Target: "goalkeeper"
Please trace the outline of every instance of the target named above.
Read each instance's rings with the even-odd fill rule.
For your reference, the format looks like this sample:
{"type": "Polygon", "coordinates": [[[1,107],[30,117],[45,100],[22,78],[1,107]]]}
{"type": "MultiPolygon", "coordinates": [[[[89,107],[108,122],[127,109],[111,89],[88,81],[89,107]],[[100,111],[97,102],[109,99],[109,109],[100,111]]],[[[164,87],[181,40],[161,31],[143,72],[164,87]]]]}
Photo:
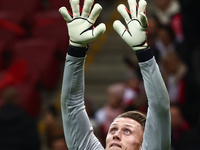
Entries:
{"type": "MultiPolygon", "coordinates": [[[[126,43],[130,46],[137,56],[140,68],[143,78],[149,106],[148,109],[147,116],[137,111],[132,111],[121,114],[116,118],[110,126],[106,139],[106,150],[170,150],[171,125],[169,108],[170,109],[168,94],[164,83],[157,64],[153,55],[146,41],[147,19],[145,14],[146,4],[146,0],[140,0],[138,10],[136,0],[128,0],[130,13],[128,10],[123,4],[120,4],[117,9],[125,20],[128,29],[119,21],[114,21],[113,26],[116,31],[126,43]]],[[[65,7],[61,7],[59,10],[67,24],[70,40],[68,51],[66,58],[63,78],[61,98],[61,107],[64,131],[66,140],[69,150],[104,150],[104,148],[95,136],[84,106],[84,64],[86,57],[86,52],[88,49],[88,43],[99,38],[104,33],[106,29],[105,25],[102,23],[96,27],[91,28],[95,22],[100,13],[102,8],[99,4],[95,4],[92,8],[93,0],[85,0],[81,14],[79,8],[79,0],[70,0],[73,16],[70,15],[65,7]]]]}

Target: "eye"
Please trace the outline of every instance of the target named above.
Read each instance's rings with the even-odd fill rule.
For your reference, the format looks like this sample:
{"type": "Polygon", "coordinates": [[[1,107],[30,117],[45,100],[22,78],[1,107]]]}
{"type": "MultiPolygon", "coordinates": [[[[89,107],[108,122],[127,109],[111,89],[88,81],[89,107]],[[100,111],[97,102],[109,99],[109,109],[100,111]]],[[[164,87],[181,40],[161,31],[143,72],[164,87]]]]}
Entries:
{"type": "Polygon", "coordinates": [[[124,133],[128,135],[131,134],[130,130],[126,130],[128,129],[124,130],[124,133]]]}
{"type": "Polygon", "coordinates": [[[118,131],[117,130],[116,128],[112,128],[110,131],[112,132],[110,133],[114,133],[118,131]]]}

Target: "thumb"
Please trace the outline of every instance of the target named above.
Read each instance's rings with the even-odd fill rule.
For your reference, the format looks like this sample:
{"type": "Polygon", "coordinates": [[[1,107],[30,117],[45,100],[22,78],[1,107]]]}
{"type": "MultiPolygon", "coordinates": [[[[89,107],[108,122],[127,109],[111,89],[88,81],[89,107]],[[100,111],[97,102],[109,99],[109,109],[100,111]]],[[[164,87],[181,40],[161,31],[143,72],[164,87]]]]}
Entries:
{"type": "Polygon", "coordinates": [[[90,42],[97,39],[105,32],[106,28],[105,24],[103,23],[100,24],[96,27],[92,29],[88,30],[85,32],[83,32],[82,37],[83,38],[88,42],[90,42]]]}
{"type": "Polygon", "coordinates": [[[95,38],[96,39],[100,37],[106,30],[106,27],[104,23],[102,23],[100,24],[94,28],[93,35],[95,38]]]}

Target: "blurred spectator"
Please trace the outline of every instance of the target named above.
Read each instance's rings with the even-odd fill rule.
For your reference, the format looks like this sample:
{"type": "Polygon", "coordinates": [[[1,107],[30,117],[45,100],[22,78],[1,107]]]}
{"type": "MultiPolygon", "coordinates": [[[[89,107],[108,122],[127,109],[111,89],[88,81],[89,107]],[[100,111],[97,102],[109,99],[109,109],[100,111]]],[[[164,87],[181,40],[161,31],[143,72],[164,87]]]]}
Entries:
{"type": "Polygon", "coordinates": [[[146,113],[147,104],[146,95],[144,91],[144,88],[143,83],[140,79],[137,73],[132,71],[126,74],[126,78],[125,87],[123,98],[124,107],[125,111],[137,110],[141,110],[139,111],[146,113]]]}
{"type": "Polygon", "coordinates": [[[182,113],[180,105],[172,104],[170,108],[171,118],[171,127],[172,131],[171,136],[171,143],[173,150],[189,150],[193,149],[197,150],[200,148],[199,145],[199,134],[197,131],[199,130],[195,130],[191,129],[190,125],[189,124],[184,117],[182,113]]]}
{"type": "Polygon", "coordinates": [[[105,138],[106,135],[108,131],[110,125],[115,117],[116,117],[123,112],[124,112],[124,108],[122,104],[123,100],[124,89],[124,85],[121,83],[115,83],[117,84],[110,85],[107,90],[108,97],[107,99],[107,103],[95,113],[95,119],[99,124],[101,127],[102,132],[105,138]]]}
{"type": "MultiPolygon", "coordinates": [[[[171,137],[172,146],[174,150],[178,150],[183,149],[183,143],[187,141],[182,141],[183,139],[183,135],[187,133],[185,132],[188,132],[190,128],[189,124],[187,123],[182,114],[181,110],[178,105],[171,105],[170,110],[171,116],[171,120],[172,138],[171,137]]],[[[187,140],[186,138],[185,140],[187,140]]]]}
{"type": "Polygon", "coordinates": [[[136,74],[137,74],[140,81],[142,80],[142,76],[140,72],[139,66],[137,62],[137,59],[131,58],[130,55],[126,55],[123,57],[123,61],[128,68],[129,69],[134,72],[136,72],[136,74]]]}
{"type": "Polygon", "coordinates": [[[4,88],[1,92],[1,99],[3,104],[2,107],[0,111],[0,149],[3,150],[39,150],[40,148],[40,141],[36,123],[34,120],[32,120],[28,114],[18,106],[18,94],[17,89],[13,86],[9,86],[4,88]]]}
{"type": "Polygon", "coordinates": [[[176,0],[156,0],[155,3],[154,15],[156,16],[160,24],[165,26],[169,24],[172,29],[175,37],[175,41],[178,43],[182,43],[184,39],[183,26],[182,28],[183,24],[181,11],[181,7],[178,1],[176,0]]]}
{"type": "Polygon", "coordinates": [[[126,84],[123,97],[123,104],[124,102],[125,106],[129,106],[132,105],[137,98],[140,92],[139,83],[139,79],[137,74],[132,72],[128,72],[126,75],[126,84]]]}
{"type": "Polygon", "coordinates": [[[187,72],[187,67],[180,59],[175,51],[173,51],[169,53],[162,59],[163,67],[163,69],[162,74],[163,72],[164,79],[166,83],[170,99],[172,103],[176,103],[183,104],[185,103],[185,75],[187,72]]]}
{"type": "Polygon", "coordinates": [[[51,150],[68,150],[65,139],[63,135],[59,135],[61,136],[58,136],[52,139],[51,146],[51,150]]]}
{"type": "Polygon", "coordinates": [[[174,0],[155,0],[155,6],[156,6],[154,10],[154,14],[155,14],[159,21],[162,25],[168,25],[170,22],[171,17],[175,14],[179,13],[180,11],[180,5],[178,1],[174,0]]]}
{"type": "Polygon", "coordinates": [[[92,100],[88,98],[85,98],[85,103],[86,111],[89,117],[91,125],[93,126],[94,133],[99,140],[102,144],[103,145],[105,141],[105,140],[101,131],[101,129],[99,123],[95,120],[95,116],[94,116],[95,114],[94,105],[92,100]]]}
{"type": "Polygon", "coordinates": [[[159,52],[160,56],[160,59],[163,59],[167,54],[168,53],[174,51],[175,51],[174,38],[173,33],[170,27],[171,26],[160,26],[158,32],[156,41],[155,45],[156,43],[156,48],[159,52]]]}
{"type": "Polygon", "coordinates": [[[46,144],[50,149],[52,147],[52,143],[57,137],[64,136],[64,134],[62,126],[59,124],[62,124],[58,121],[57,117],[57,113],[55,108],[53,105],[48,107],[44,114],[44,122],[46,127],[45,128],[45,134],[44,132],[45,136],[46,144]]]}
{"type": "Polygon", "coordinates": [[[94,104],[92,100],[88,98],[85,98],[85,101],[86,111],[90,119],[94,119],[94,115],[95,111],[94,108],[94,104]]]}
{"type": "MultiPolygon", "coordinates": [[[[199,97],[200,99],[199,90],[199,82],[198,84],[199,78],[198,74],[199,58],[199,49],[200,31],[198,26],[196,26],[197,20],[200,16],[199,8],[200,6],[200,1],[196,0],[177,0],[179,1],[171,0],[166,0],[162,1],[160,0],[156,0],[156,7],[158,7],[154,9],[154,14],[157,18],[160,24],[169,26],[171,28],[169,33],[173,33],[172,40],[171,38],[172,43],[168,47],[163,44],[159,41],[157,41],[156,48],[159,50],[166,48],[171,49],[171,51],[176,51],[181,59],[188,67],[186,73],[187,74],[183,73],[184,79],[179,82],[179,87],[173,88],[177,90],[171,93],[180,93],[181,99],[179,96],[179,103],[181,100],[181,104],[185,99],[185,105],[183,111],[187,119],[193,127],[197,125],[196,118],[199,118],[199,108],[200,104],[199,97]],[[162,17],[166,13],[167,18],[162,17]],[[161,13],[157,13],[160,11],[161,13]],[[162,21],[165,20],[167,21],[162,21]]],[[[163,37],[166,38],[165,36],[170,35],[165,33],[163,37]]],[[[171,80],[171,82],[175,82],[171,80]]]]}
{"type": "Polygon", "coordinates": [[[172,29],[175,36],[175,40],[177,44],[182,44],[184,41],[184,37],[185,39],[183,31],[183,26],[182,15],[183,14],[179,13],[174,15],[171,17],[171,20],[169,24],[172,29]]]}
{"type": "Polygon", "coordinates": [[[200,49],[199,45],[200,37],[200,30],[198,25],[197,24],[197,18],[200,18],[200,10],[199,12],[200,5],[200,1],[198,0],[179,0],[180,6],[181,4],[181,9],[183,25],[183,30],[185,38],[185,43],[179,50],[185,63],[187,64],[188,68],[188,72],[186,80],[186,90],[187,102],[185,107],[184,114],[187,114],[187,118],[192,126],[196,126],[198,123],[195,118],[199,118],[200,110],[200,100],[199,102],[200,96],[200,84],[199,75],[200,55],[199,56],[200,49]]]}
{"type": "Polygon", "coordinates": [[[148,36],[147,40],[149,45],[150,46],[152,51],[154,54],[156,60],[158,63],[160,56],[160,54],[156,46],[156,42],[159,29],[160,24],[159,23],[156,17],[154,16],[150,16],[148,17],[149,27],[147,28],[148,32],[148,36]]]}

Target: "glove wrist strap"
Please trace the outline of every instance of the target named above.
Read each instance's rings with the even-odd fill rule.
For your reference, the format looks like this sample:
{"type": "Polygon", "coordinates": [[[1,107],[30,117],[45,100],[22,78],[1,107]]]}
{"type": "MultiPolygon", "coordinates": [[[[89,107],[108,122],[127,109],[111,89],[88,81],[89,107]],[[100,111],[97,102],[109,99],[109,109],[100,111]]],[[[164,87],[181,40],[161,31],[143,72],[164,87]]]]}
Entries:
{"type": "Polygon", "coordinates": [[[140,62],[144,62],[150,60],[152,57],[153,59],[153,53],[150,48],[149,46],[148,48],[141,50],[135,52],[138,60],[140,62]]]}
{"type": "Polygon", "coordinates": [[[89,46],[88,45],[85,47],[77,47],[70,45],[69,45],[68,49],[68,53],[70,56],[79,57],[85,57],[86,53],[87,49],[88,51],[89,46]]]}

